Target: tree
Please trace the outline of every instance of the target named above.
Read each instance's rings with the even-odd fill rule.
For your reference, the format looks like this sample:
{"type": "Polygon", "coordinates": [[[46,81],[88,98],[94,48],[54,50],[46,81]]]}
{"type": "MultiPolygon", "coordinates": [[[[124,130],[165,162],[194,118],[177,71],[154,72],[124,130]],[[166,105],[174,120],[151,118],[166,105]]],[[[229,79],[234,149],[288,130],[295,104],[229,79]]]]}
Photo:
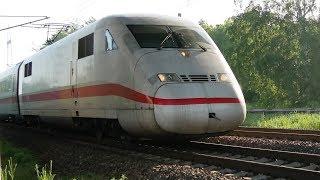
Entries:
{"type": "MultiPolygon", "coordinates": [[[[314,0],[268,0],[257,3],[250,1],[245,9],[238,15],[227,20],[224,24],[216,26],[210,26],[203,21],[201,25],[216,42],[222,51],[237,77],[243,89],[246,98],[248,102],[260,107],[294,107],[309,106],[311,101],[313,105],[320,104],[320,97],[319,88],[320,74],[318,70],[320,66],[320,54],[319,50],[320,44],[320,25],[315,15],[318,9],[314,0]]],[[[236,3],[243,5],[241,0],[235,0],[236,3]]]]}
{"type": "Polygon", "coordinates": [[[60,30],[53,34],[51,36],[43,45],[41,49],[56,42],[72,33],[81,28],[82,28],[87,25],[96,21],[95,18],[91,17],[83,23],[82,24],[78,23],[73,23],[70,25],[63,26],[60,30]]]}

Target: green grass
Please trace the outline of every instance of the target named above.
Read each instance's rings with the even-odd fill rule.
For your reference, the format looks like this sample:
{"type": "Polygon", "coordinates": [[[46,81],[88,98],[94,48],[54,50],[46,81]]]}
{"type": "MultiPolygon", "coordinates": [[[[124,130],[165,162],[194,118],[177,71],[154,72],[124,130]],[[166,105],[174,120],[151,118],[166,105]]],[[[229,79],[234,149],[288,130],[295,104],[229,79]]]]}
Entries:
{"type": "MultiPolygon", "coordinates": [[[[100,175],[89,173],[82,175],[71,177],[66,177],[57,175],[55,179],[55,174],[52,170],[52,161],[47,165],[40,167],[37,164],[38,160],[32,153],[32,152],[26,149],[22,148],[18,148],[4,140],[0,139],[0,144],[1,166],[4,171],[6,164],[7,166],[7,172],[11,172],[9,166],[10,163],[11,170],[17,163],[16,170],[14,176],[14,180],[31,180],[35,179],[42,180],[63,179],[70,180],[94,180],[107,179],[100,175]]],[[[124,175],[117,178],[112,177],[109,179],[116,180],[125,180],[128,178],[124,175]]],[[[8,173],[7,177],[11,180],[8,173]]]]}
{"type": "Polygon", "coordinates": [[[247,114],[247,118],[243,124],[245,126],[253,127],[274,128],[295,129],[316,130],[320,130],[320,114],[306,114],[296,113],[294,114],[272,114],[268,115],[258,114],[247,114]]]}
{"type": "Polygon", "coordinates": [[[18,164],[16,170],[15,176],[15,180],[35,179],[35,175],[34,166],[36,163],[36,159],[32,154],[31,152],[25,149],[21,148],[17,148],[12,145],[6,141],[2,140],[0,140],[0,150],[2,167],[4,168],[6,164],[7,165],[8,165],[8,161],[11,157],[13,161],[14,164],[18,164]]]}

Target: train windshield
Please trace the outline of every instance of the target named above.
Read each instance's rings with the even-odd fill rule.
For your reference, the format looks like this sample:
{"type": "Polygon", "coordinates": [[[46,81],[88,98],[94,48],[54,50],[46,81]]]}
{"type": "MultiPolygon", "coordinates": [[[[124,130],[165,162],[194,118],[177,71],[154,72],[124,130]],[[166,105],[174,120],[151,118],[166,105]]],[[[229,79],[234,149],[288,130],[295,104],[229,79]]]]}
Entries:
{"type": "Polygon", "coordinates": [[[201,29],[192,27],[175,26],[154,25],[127,25],[129,29],[134,36],[141,48],[177,48],[196,49],[203,48],[203,45],[208,46],[206,45],[211,45],[210,39],[202,34],[201,29]]]}

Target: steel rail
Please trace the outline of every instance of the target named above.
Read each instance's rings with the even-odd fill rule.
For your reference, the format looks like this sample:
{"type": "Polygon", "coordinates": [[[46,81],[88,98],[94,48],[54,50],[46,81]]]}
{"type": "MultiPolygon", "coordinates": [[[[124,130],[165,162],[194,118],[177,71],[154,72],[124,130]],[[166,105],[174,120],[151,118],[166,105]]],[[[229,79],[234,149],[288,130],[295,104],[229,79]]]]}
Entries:
{"type": "MultiPolygon", "coordinates": [[[[278,159],[285,160],[291,162],[298,162],[307,164],[311,163],[318,164],[320,165],[320,155],[318,154],[313,154],[296,152],[277,150],[267,149],[248,147],[233,145],[223,144],[211,143],[196,141],[192,141],[181,144],[173,144],[175,145],[165,143],[166,146],[176,148],[188,150],[187,149],[194,151],[195,150],[201,150],[201,151],[210,153],[210,151],[213,152],[218,152],[234,154],[239,154],[248,156],[263,157],[263,158],[278,159]]],[[[145,144],[153,145],[157,145],[156,143],[151,141],[145,144]]]]}
{"type": "MultiPolygon", "coordinates": [[[[84,136],[76,134],[65,133],[63,134],[57,134],[40,129],[29,128],[29,129],[20,127],[19,130],[23,129],[29,132],[29,130],[39,133],[56,137],[62,140],[77,144],[90,146],[101,150],[105,150],[114,152],[118,152],[120,149],[130,151],[138,152],[176,159],[209,165],[214,165],[239,170],[265,174],[275,177],[283,177],[293,179],[316,179],[320,177],[320,171],[311,170],[264,163],[233,158],[216,155],[211,155],[207,153],[193,151],[195,147],[205,150],[219,149],[217,145],[213,146],[206,143],[191,142],[189,145],[192,149],[190,150],[175,148],[168,146],[151,145],[144,142],[135,143],[131,143],[120,141],[111,140],[107,139],[101,144],[94,143],[84,136]]],[[[220,145],[220,151],[224,151],[228,152],[235,151],[240,153],[238,154],[254,154],[248,148],[244,148],[227,146],[223,148],[220,145]]],[[[266,156],[267,151],[260,150],[261,154],[266,156]]],[[[294,155],[290,154],[287,158],[289,158],[294,155]]],[[[11,129],[16,127],[10,125],[11,129]]],[[[120,154],[125,154],[125,152],[120,152],[120,154]]],[[[309,155],[304,155],[302,156],[306,157],[309,155]]],[[[284,156],[284,153],[280,154],[284,156]]],[[[188,145],[188,143],[184,145],[188,145]]]]}
{"type": "Polygon", "coordinates": [[[253,137],[264,138],[283,139],[296,140],[305,141],[309,141],[320,142],[320,131],[304,130],[300,130],[280,129],[258,128],[257,128],[238,127],[240,128],[238,128],[227,135],[236,136],[253,137]]]}
{"type": "Polygon", "coordinates": [[[289,133],[304,134],[311,134],[320,135],[320,130],[309,130],[293,129],[288,129],[272,128],[262,128],[252,127],[248,127],[240,126],[241,127],[237,128],[237,130],[250,131],[256,131],[273,132],[289,133]]]}
{"type": "MultiPolygon", "coordinates": [[[[196,163],[211,165],[216,165],[220,166],[239,170],[252,172],[259,173],[276,177],[283,177],[293,179],[304,179],[302,178],[311,179],[316,179],[320,177],[320,172],[312,170],[291,167],[266,163],[251,161],[229,157],[225,157],[217,155],[210,155],[206,153],[196,152],[186,150],[170,149],[166,147],[153,146],[144,144],[140,144],[137,146],[118,144],[115,144],[118,148],[147,153],[160,156],[189,161],[196,163]]],[[[206,145],[201,145],[204,147],[206,145]]],[[[231,151],[235,149],[230,149],[231,151]]]]}
{"type": "Polygon", "coordinates": [[[223,152],[228,152],[228,153],[245,155],[250,156],[263,157],[267,158],[276,159],[286,160],[292,162],[300,162],[308,164],[310,163],[319,164],[320,166],[320,155],[318,154],[313,154],[294,152],[267,149],[257,148],[239,146],[222,144],[209,143],[194,141],[193,141],[188,144],[188,146],[193,148],[194,149],[207,150],[211,150],[223,152]]]}

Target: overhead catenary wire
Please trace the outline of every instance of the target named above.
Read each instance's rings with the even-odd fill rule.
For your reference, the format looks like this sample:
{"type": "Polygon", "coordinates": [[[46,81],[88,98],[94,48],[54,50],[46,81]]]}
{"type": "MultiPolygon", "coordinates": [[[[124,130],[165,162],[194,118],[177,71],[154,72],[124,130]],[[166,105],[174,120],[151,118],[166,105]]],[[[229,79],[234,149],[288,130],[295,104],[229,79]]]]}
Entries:
{"type": "Polygon", "coordinates": [[[49,23],[34,23],[31,25],[44,26],[49,26],[47,25],[54,26],[61,26],[72,25],[69,23],[55,23],[51,22],[49,23]]]}
{"type": "Polygon", "coordinates": [[[46,16],[28,16],[20,15],[22,16],[18,15],[0,15],[0,19],[1,17],[6,18],[31,18],[40,17],[38,18],[48,17],[46,16]]]}
{"type": "Polygon", "coordinates": [[[24,25],[20,27],[33,28],[40,29],[44,28],[57,29],[61,29],[61,27],[73,26],[71,25],[73,24],[61,23],[44,23],[40,24],[32,23],[33,24],[25,25],[24,25]]]}
{"type": "Polygon", "coordinates": [[[61,28],[60,27],[56,27],[44,26],[32,26],[24,25],[20,27],[29,28],[42,29],[50,27],[51,30],[60,30],[61,28]]]}
{"type": "MultiPolygon", "coordinates": [[[[26,28],[43,29],[47,29],[47,36],[47,42],[48,44],[52,44],[55,40],[61,33],[63,30],[72,27],[74,28],[72,23],[65,23],[51,22],[47,22],[43,23],[39,21],[41,21],[49,19],[51,17],[45,16],[38,16],[18,15],[6,15],[0,14],[0,19],[8,18],[9,19],[15,19],[19,18],[23,20],[24,19],[28,19],[24,21],[26,22],[20,22],[20,24],[13,25],[8,27],[3,27],[0,31],[1,32],[15,28],[26,28]],[[58,31],[50,41],[49,37],[50,35],[53,31],[57,31],[58,29],[58,31]],[[29,20],[28,22],[26,21],[29,20]]],[[[7,55],[9,54],[8,50],[7,52],[6,51],[7,55]]],[[[12,51],[12,47],[11,46],[11,51],[12,51]]],[[[11,53],[11,58],[12,56],[12,52],[11,53]]]]}
{"type": "Polygon", "coordinates": [[[35,20],[20,24],[12,26],[6,28],[0,29],[0,31],[2,31],[14,28],[29,24],[33,24],[32,23],[44,20],[49,19],[49,17],[48,16],[44,16],[43,18],[35,20]]]}
{"type": "MultiPolygon", "coordinates": [[[[55,31],[67,26],[72,26],[71,24],[61,23],[47,22],[43,23],[39,21],[43,21],[48,19],[51,17],[45,16],[38,16],[18,15],[6,15],[0,14],[0,20],[3,19],[19,19],[24,20],[24,21],[16,23],[16,25],[13,24],[13,25],[5,27],[1,27],[0,32],[3,32],[7,30],[7,31],[14,28],[28,28],[41,29],[48,28],[49,30],[47,37],[48,35],[49,37],[50,30],[51,30],[55,31]]],[[[11,44],[11,40],[10,38],[10,43],[7,47],[6,53],[7,55],[7,67],[9,63],[9,54],[11,54],[11,59],[12,57],[12,51],[13,49],[11,44]],[[10,46],[10,50],[9,48],[9,45],[11,45],[10,46]]],[[[7,39],[7,43],[8,43],[9,42],[7,39]]]]}

